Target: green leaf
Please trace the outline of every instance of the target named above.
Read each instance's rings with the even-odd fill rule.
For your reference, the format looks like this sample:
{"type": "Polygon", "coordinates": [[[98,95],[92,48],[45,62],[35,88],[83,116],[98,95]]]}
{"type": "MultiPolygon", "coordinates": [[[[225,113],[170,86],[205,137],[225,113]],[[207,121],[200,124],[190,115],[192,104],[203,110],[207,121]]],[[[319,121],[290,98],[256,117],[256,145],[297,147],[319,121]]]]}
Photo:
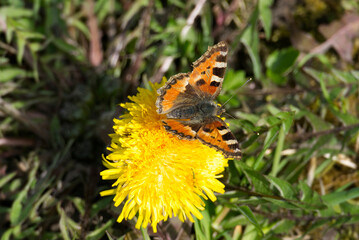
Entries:
{"type": "Polygon", "coordinates": [[[253,185],[256,191],[257,192],[263,194],[269,195],[273,194],[270,188],[270,185],[266,178],[261,174],[249,168],[246,164],[242,162],[238,162],[238,163],[242,170],[253,185]]]}
{"type": "Polygon", "coordinates": [[[334,75],[335,76],[342,81],[346,83],[357,83],[359,78],[353,75],[354,72],[342,71],[337,70],[339,69],[332,68],[331,70],[334,75]]]}
{"type": "Polygon", "coordinates": [[[274,226],[270,226],[270,230],[277,234],[281,233],[285,234],[288,233],[288,229],[291,229],[297,225],[296,221],[287,219],[285,219],[274,223],[274,226]]]}
{"type": "Polygon", "coordinates": [[[277,50],[273,52],[273,53],[269,55],[266,61],[266,65],[273,73],[278,74],[282,74],[284,73],[293,66],[296,60],[299,55],[299,51],[293,48],[287,48],[285,49],[277,50]]]}
{"type": "Polygon", "coordinates": [[[295,205],[290,202],[280,199],[271,198],[267,197],[264,197],[265,201],[266,199],[267,201],[272,203],[281,208],[291,209],[293,210],[297,210],[301,208],[295,205]]]}
{"type": "Polygon", "coordinates": [[[56,47],[57,47],[61,50],[71,55],[77,59],[79,61],[85,61],[86,58],[85,57],[82,51],[78,47],[71,45],[67,43],[61,39],[53,39],[52,41],[56,47]]]}
{"type": "Polygon", "coordinates": [[[311,112],[307,111],[305,111],[306,115],[305,115],[307,119],[311,124],[315,131],[322,131],[330,129],[332,126],[331,124],[325,121],[316,115],[311,112]]]}
{"type": "Polygon", "coordinates": [[[300,157],[295,161],[291,161],[289,165],[285,168],[286,174],[286,179],[290,182],[292,178],[294,180],[293,181],[297,179],[299,174],[308,163],[315,153],[334,138],[332,135],[325,135],[315,138],[315,139],[313,144],[312,142],[310,147],[306,149],[300,149],[298,153],[300,157]]]}
{"type": "Polygon", "coordinates": [[[102,198],[96,202],[91,205],[91,217],[97,216],[95,215],[98,214],[98,212],[106,208],[113,200],[112,200],[113,198],[109,196],[110,197],[106,197],[102,198]]]}
{"type": "Polygon", "coordinates": [[[254,225],[247,225],[243,233],[242,234],[240,239],[243,240],[258,240],[263,239],[262,236],[258,236],[259,234],[258,235],[258,230],[256,229],[254,225]]]}
{"type": "Polygon", "coordinates": [[[0,10],[0,16],[8,17],[12,18],[27,17],[31,17],[33,14],[32,10],[30,10],[23,8],[19,8],[11,6],[7,6],[5,7],[1,7],[0,10]]]}
{"type": "Polygon", "coordinates": [[[3,232],[2,233],[1,240],[10,240],[12,235],[13,235],[13,233],[14,229],[12,228],[10,228],[8,229],[3,232]]]}
{"type": "Polygon", "coordinates": [[[211,239],[211,225],[212,223],[211,216],[210,216],[208,204],[206,204],[206,206],[205,210],[200,213],[204,216],[203,217],[201,220],[199,220],[195,218],[195,227],[196,237],[198,233],[198,239],[211,239]]]}
{"type": "MultiPolygon", "coordinates": [[[[234,201],[233,202],[239,205],[249,205],[256,206],[267,203],[268,202],[261,198],[254,198],[252,199],[241,199],[234,201]]],[[[248,198],[248,194],[247,197],[248,198]]]]}
{"type": "Polygon", "coordinates": [[[226,75],[225,79],[223,82],[223,92],[231,92],[238,90],[246,81],[245,71],[235,71],[231,69],[228,69],[226,75]]]}
{"type": "Polygon", "coordinates": [[[98,20],[100,26],[104,20],[105,19],[107,15],[111,14],[111,11],[115,11],[113,10],[115,9],[111,8],[115,3],[113,1],[105,0],[99,0],[95,2],[95,6],[94,10],[98,20]]]}
{"type": "Polygon", "coordinates": [[[149,236],[146,228],[144,228],[141,226],[140,230],[142,234],[143,239],[146,240],[150,240],[151,239],[150,236],[149,236]]]}
{"type": "Polygon", "coordinates": [[[18,35],[16,39],[17,41],[17,61],[19,64],[19,65],[21,64],[24,53],[26,41],[26,39],[20,35],[18,35]]]}
{"type": "MultiPolygon", "coordinates": [[[[243,149],[247,148],[252,147],[256,149],[259,144],[258,141],[257,141],[260,136],[259,134],[254,134],[252,135],[243,142],[241,142],[241,146],[243,149]]],[[[246,123],[245,125],[244,123],[243,128],[249,130],[247,129],[252,129],[248,127],[247,127],[246,123]]],[[[248,150],[250,150],[249,148],[248,150]]]]}
{"type": "Polygon", "coordinates": [[[29,174],[28,181],[24,188],[21,191],[17,196],[11,207],[10,214],[10,218],[11,226],[21,225],[19,224],[28,216],[29,210],[28,206],[31,205],[32,207],[33,203],[27,199],[27,194],[30,189],[30,188],[36,181],[36,177],[35,175],[38,169],[39,165],[39,161],[34,161],[34,165],[29,174]]]}
{"type": "Polygon", "coordinates": [[[71,198],[71,200],[72,202],[76,208],[80,213],[82,215],[84,215],[85,211],[85,204],[84,199],[82,199],[78,197],[75,197],[71,198]]]}
{"type": "Polygon", "coordinates": [[[285,84],[287,80],[288,79],[284,77],[284,74],[291,68],[292,68],[296,60],[299,55],[299,51],[293,48],[289,48],[285,49],[279,50],[274,51],[271,55],[269,55],[266,62],[267,70],[267,76],[272,79],[273,82],[277,84],[285,84]]]}
{"type": "Polygon", "coordinates": [[[60,201],[57,205],[57,209],[59,214],[60,214],[59,228],[60,228],[62,238],[66,240],[70,240],[70,233],[69,235],[70,230],[67,225],[67,217],[65,211],[61,208],[60,203],[60,201]]]}
{"type": "Polygon", "coordinates": [[[247,50],[253,64],[253,71],[255,75],[256,79],[261,79],[261,66],[259,54],[259,39],[257,27],[257,23],[259,15],[259,11],[257,7],[253,12],[248,24],[248,25],[243,32],[241,37],[241,41],[245,46],[247,50]]]}
{"type": "Polygon", "coordinates": [[[212,10],[209,4],[205,4],[202,9],[202,17],[201,24],[203,37],[203,41],[209,44],[210,44],[212,40],[213,42],[211,34],[212,33],[213,19],[214,19],[212,10]]]}
{"type": "Polygon", "coordinates": [[[31,43],[30,42],[29,47],[33,60],[33,75],[34,79],[38,82],[39,81],[38,66],[38,55],[36,53],[39,49],[39,45],[36,43],[31,43]]]}
{"type": "Polygon", "coordinates": [[[203,240],[210,239],[212,239],[208,237],[204,231],[201,226],[200,220],[199,220],[196,218],[194,218],[195,222],[194,220],[194,227],[196,239],[203,240]]]}
{"type": "Polygon", "coordinates": [[[93,231],[88,234],[85,239],[88,240],[93,240],[102,239],[102,238],[105,234],[107,229],[111,227],[114,223],[115,221],[112,219],[110,219],[102,226],[98,228],[97,228],[93,231]]]}
{"type": "MultiPolygon", "coordinates": [[[[333,78],[335,77],[323,71],[316,70],[308,67],[304,67],[303,69],[305,73],[312,77],[320,83],[320,81],[324,81],[322,82],[326,84],[324,85],[334,85],[338,83],[337,79],[333,78]]],[[[324,87],[324,89],[326,92],[327,90],[324,87]]],[[[321,89],[323,90],[323,88],[321,89]]],[[[324,93],[323,94],[324,96],[324,93]]]]}
{"type": "Polygon", "coordinates": [[[271,35],[272,19],[272,12],[271,5],[273,4],[273,0],[259,0],[259,13],[261,21],[262,22],[265,34],[267,40],[269,40],[271,35]]]}
{"type": "Polygon", "coordinates": [[[130,8],[126,11],[124,13],[121,24],[125,26],[126,26],[128,22],[132,19],[135,19],[136,17],[135,15],[139,13],[143,7],[147,6],[149,1],[147,0],[137,0],[139,1],[134,1],[130,8]]]}
{"type": "Polygon", "coordinates": [[[286,135],[289,131],[293,123],[294,113],[292,112],[281,112],[277,114],[276,113],[276,118],[277,117],[282,120],[283,129],[284,129],[286,135]]]}
{"type": "Polygon", "coordinates": [[[22,38],[25,39],[45,39],[45,35],[42,34],[37,32],[25,31],[18,31],[17,34],[17,36],[22,38]]]}
{"type": "Polygon", "coordinates": [[[225,229],[229,229],[231,230],[238,225],[246,225],[250,223],[247,217],[246,216],[237,214],[237,215],[224,220],[221,224],[221,226],[225,229]]]}
{"type": "Polygon", "coordinates": [[[303,181],[300,181],[299,183],[299,187],[301,191],[302,196],[301,199],[303,202],[310,203],[311,205],[313,197],[313,192],[311,188],[303,181]]]}
{"type": "Polygon", "coordinates": [[[25,187],[17,196],[15,200],[12,204],[10,212],[10,221],[12,226],[18,225],[19,224],[21,219],[21,215],[23,208],[22,202],[26,199],[28,188],[25,187]]]}
{"type": "Polygon", "coordinates": [[[259,235],[262,236],[263,236],[263,233],[261,227],[257,221],[253,213],[249,207],[247,206],[240,206],[236,208],[238,210],[254,225],[257,230],[259,235]]]}
{"type": "Polygon", "coordinates": [[[273,160],[273,165],[271,173],[272,176],[276,176],[280,170],[280,165],[284,166],[285,165],[280,164],[281,154],[283,150],[284,146],[285,139],[285,135],[288,133],[293,121],[293,113],[283,112],[279,112],[276,116],[282,120],[282,123],[279,131],[277,144],[274,155],[273,160]]]}
{"type": "Polygon", "coordinates": [[[283,197],[287,199],[294,200],[296,199],[296,192],[295,188],[292,187],[291,184],[284,180],[277,178],[273,176],[267,176],[266,178],[277,188],[281,195],[283,197]]]}
{"type": "Polygon", "coordinates": [[[249,121],[254,124],[256,124],[260,119],[260,117],[254,114],[247,113],[243,112],[238,112],[237,111],[236,116],[242,119],[248,120],[249,121]]]}
{"type": "Polygon", "coordinates": [[[280,165],[281,154],[283,150],[285,138],[285,130],[284,124],[283,124],[279,131],[277,145],[274,153],[273,160],[273,164],[272,168],[271,175],[276,176],[280,170],[279,164],[280,165]]]}
{"type": "Polygon", "coordinates": [[[36,231],[38,230],[36,225],[31,227],[27,227],[26,229],[21,229],[19,232],[19,234],[16,234],[16,239],[28,239],[30,235],[31,236],[34,236],[36,231]]]}
{"type": "Polygon", "coordinates": [[[316,221],[311,225],[310,226],[307,230],[307,231],[303,233],[303,236],[307,234],[308,232],[313,231],[313,230],[325,225],[326,224],[332,221],[330,220],[332,219],[322,219],[317,221],[316,221]]]}
{"type": "MultiPolygon", "coordinates": [[[[5,57],[1,57],[0,55],[0,66],[3,65],[4,65],[9,62],[9,59],[5,57]]],[[[0,75],[1,77],[1,73],[0,75]]]]}
{"type": "Polygon", "coordinates": [[[3,189],[4,185],[5,185],[10,181],[11,181],[16,174],[15,172],[11,172],[13,173],[9,173],[4,176],[0,178],[0,189],[3,189]]]}
{"type": "Polygon", "coordinates": [[[256,170],[258,170],[258,167],[262,164],[262,160],[266,151],[275,140],[278,134],[279,128],[277,127],[272,127],[267,133],[267,135],[265,139],[263,148],[260,153],[256,160],[256,161],[253,167],[256,170]]]}
{"type": "Polygon", "coordinates": [[[357,70],[351,70],[350,72],[353,76],[355,79],[359,79],[359,71],[357,70]]]}
{"type": "MultiPolygon", "coordinates": [[[[355,116],[352,114],[344,112],[340,112],[340,111],[335,109],[331,107],[330,109],[337,118],[346,125],[351,125],[359,123],[359,119],[355,116]]],[[[353,130],[356,131],[356,129],[353,130]]]]}
{"type": "Polygon", "coordinates": [[[343,191],[330,193],[326,195],[322,196],[323,201],[327,204],[331,206],[339,204],[355,198],[359,197],[359,188],[354,188],[352,189],[347,191],[343,191]]]}
{"type": "Polygon", "coordinates": [[[71,19],[71,25],[80,30],[87,38],[88,39],[90,39],[91,35],[90,37],[90,32],[88,28],[83,22],[76,19],[71,19]]]}

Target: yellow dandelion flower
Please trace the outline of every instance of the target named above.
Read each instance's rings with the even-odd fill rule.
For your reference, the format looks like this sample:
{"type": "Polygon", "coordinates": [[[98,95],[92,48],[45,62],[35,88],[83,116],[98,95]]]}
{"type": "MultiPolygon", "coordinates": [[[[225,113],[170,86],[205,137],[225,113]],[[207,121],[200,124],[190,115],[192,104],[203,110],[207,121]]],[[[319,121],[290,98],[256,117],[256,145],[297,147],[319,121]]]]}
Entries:
{"type": "Polygon", "coordinates": [[[124,203],[122,211],[118,219],[118,223],[125,219],[131,219],[137,215],[136,229],[151,224],[155,233],[158,223],[172,217],[177,217],[183,221],[187,218],[193,222],[193,216],[199,219],[203,218],[201,212],[205,206],[204,199],[216,200],[215,192],[224,194],[224,186],[218,179],[229,161],[220,153],[196,140],[192,141],[182,140],[166,131],[163,126],[161,120],[164,116],[157,114],[155,104],[157,96],[156,90],[165,83],[160,84],[151,84],[152,90],[138,88],[138,94],[128,98],[132,101],[120,105],[129,111],[118,119],[114,119],[114,133],[110,135],[112,139],[111,146],[107,149],[112,152],[102,160],[107,169],[100,173],[104,180],[114,180],[113,189],[100,192],[101,196],[114,195],[114,203],[116,207],[124,203]]]}

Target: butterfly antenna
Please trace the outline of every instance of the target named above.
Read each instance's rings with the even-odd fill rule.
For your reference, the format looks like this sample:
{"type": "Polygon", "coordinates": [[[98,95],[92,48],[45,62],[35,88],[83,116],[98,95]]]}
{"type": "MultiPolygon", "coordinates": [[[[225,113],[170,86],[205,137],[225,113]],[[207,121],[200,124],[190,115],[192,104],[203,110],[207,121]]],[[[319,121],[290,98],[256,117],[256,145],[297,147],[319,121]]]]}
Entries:
{"type": "MultiPolygon", "coordinates": [[[[241,89],[244,86],[253,79],[251,78],[249,78],[242,86],[237,89],[236,94],[240,88],[241,89]]],[[[221,107],[222,108],[236,95],[232,95],[221,107]]],[[[226,115],[227,115],[234,119],[239,119],[226,112],[222,113],[226,115]]],[[[252,132],[257,135],[259,135],[259,133],[251,129],[248,129],[252,132]]],[[[239,124],[234,124],[237,125],[239,124]]]]}
{"type": "MultiPolygon", "coordinates": [[[[250,81],[253,79],[251,78],[249,78],[242,86],[237,89],[236,93],[250,81]]],[[[235,95],[234,93],[222,106],[222,109],[235,95]]]]}
{"type": "Polygon", "coordinates": [[[228,116],[232,118],[233,119],[238,119],[236,117],[226,112],[223,113],[223,114],[228,116]]]}

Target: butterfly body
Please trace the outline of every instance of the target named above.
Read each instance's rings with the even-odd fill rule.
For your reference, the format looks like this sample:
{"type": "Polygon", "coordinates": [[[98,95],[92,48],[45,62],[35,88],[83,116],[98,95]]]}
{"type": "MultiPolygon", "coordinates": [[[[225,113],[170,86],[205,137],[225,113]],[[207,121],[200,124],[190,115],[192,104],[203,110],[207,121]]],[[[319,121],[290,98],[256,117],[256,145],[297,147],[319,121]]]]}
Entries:
{"type": "Polygon", "coordinates": [[[213,102],[207,101],[209,100],[204,99],[204,100],[198,102],[191,105],[187,105],[181,106],[166,114],[168,118],[178,119],[180,120],[187,119],[188,122],[194,123],[198,123],[211,121],[211,117],[212,118],[216,116],[221,114],[218,114],[221,112],[221,108],[213,102]]]}
{"type": "Polygon", "coordinates": [[[165,114],[167,118],[162,121],[164,126],[167,131],[181,138],[191,140],[198,139],[203,143],[222,152],[227,157],[240,158],[240,152],[238,142],[224,121],[219,117],[225,110],[214,101],[220,92],[226,67],[227,65],[226,60],[228,49],[226,42],[221,42],[216,45],[209,48],[207,52],[195,62],[193,64],[194,70],[190,73],[182,73],[172,76],[163,87],[158,90],[159,95],[156,102],[157,110],[158,114],[165,114]]]}

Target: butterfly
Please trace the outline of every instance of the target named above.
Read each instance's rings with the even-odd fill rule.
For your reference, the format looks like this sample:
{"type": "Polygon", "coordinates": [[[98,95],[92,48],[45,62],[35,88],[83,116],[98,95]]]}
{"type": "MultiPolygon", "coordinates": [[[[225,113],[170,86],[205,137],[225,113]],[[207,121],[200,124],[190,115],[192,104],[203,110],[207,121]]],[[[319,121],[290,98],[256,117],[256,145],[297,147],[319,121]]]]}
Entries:
{"type": "Polygon", "coordinates": [[[226,158],[240,158],[241,153],[238,142],[224,121],[219,117],[225,110],[214,101],[221,91],[224,76],[227,65],[227,58],[228,48],[227,43],[222,41],[208,49],[198,60],[193,63],[193,71],[189,73],[180,73],[173,76],[166,82],[166,84],[157,91],[158,95],[156,102],[157,114],[166,114],[166,119],[162,120],[163,125],[166,130],[182,139],[192,140],[197,139],[206,145],[222,152],[226,158]]]}

